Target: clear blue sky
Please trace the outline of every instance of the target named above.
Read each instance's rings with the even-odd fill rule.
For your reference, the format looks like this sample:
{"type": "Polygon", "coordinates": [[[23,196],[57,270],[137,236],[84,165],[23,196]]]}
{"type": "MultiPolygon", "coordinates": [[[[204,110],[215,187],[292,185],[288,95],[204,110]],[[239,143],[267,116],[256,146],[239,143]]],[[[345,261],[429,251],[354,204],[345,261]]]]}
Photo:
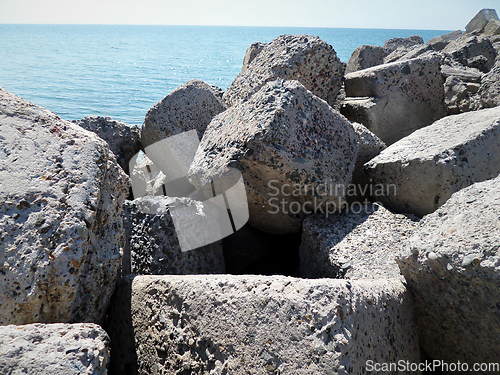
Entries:
{"type": "Polygon", "coordinates": [[[383,28],[448,30],[463,29],[469,20],[482,8],[493,8],[500,12],[500,0],[308,0],[252,0],[248,1],[230,0],[76,0],[0,0],[0,23],[84,24],[145,24],[170,25],[287,26],[361,28],[383,28]]]}

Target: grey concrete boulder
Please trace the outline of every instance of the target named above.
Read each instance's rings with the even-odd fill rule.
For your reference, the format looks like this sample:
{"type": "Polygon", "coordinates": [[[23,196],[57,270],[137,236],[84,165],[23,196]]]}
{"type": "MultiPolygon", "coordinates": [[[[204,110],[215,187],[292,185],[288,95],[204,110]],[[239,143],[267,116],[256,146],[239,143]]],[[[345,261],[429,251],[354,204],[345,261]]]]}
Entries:
{"type": "Polygon", "coordinates": [[[333,212],[343,204],[343,196],[329,186],[349,183],[354,166],[358,147],[358,138],[352,126],[347,119],[334,110],[324,101],[315,96],[297,81],[284,81],[280,79],[269,83],[247,101],[235,105],[215,118],[207,128],[189,171],[189,180],[200,189],[207,187],[211,192],[211,183],[222,184],[230,172],[230,168],[236,168],[242,173],[246,188],[250,217],[249,224],[269,233],[290,233],[299,231],[303,217],[315,207],[314,201],[325,211],[327,204],[333,212]]]}
{"type": "Polygon", "coordinates": [[[109,347],[109,337],[101,327],[95,324],[37,324],[14,326],[16,325],[0,326],[0,374],[68,375],[106,375],[110,356],[109,347]]]}
{"type": "Polygon", "coordinates": [[[253,43],[248,47],[243,61],[242,72],[246,70],[250,64],[255,58],[264,48],[264,47],[268,44],[259,42],[254,42],[256,43],[253,43]]]}
{"type": "Polygon", "coordinates": [[[442,75],[446,78],[451,77],[455,77],[459,79],[464,82],[479,83],[482,79],[485,74],[475,68],[465,67],[461,65],[457,64],[450,65],[444,64],[441,67],[441,71],[442,75]]]}
{"type": "Polygon", "coordinates": [[[480,87],[480,83],[485,74],[475,68],[465,67],[449,59],[446,59],[447,64],[441,66],[441,74],[446,78],[444,86],[445,94],[445,102],[447,109],[449,115],[461,113],[473,110],[477,110],[481,108],[481,104],[480,97],[478,93],[480,87]]]}
{"type": "Polygon", "coordinates": [[[239,74],[228,88],[224,94],[224,100],[229,105],[233,105],[241,99],[247,99],[268,82],[281,78],[285,80],[297,80],[315,95],[333,104],[342,84],[345,67],[339,59],[331,46],[316,36],[304,35],[283,35],[268,43],[255,58],[249,68],[239,74]]]}
{"type": "Polygon", "coordinates": [[[495,49],[493,46],[489,37],[465,34],[465,35],[450,42],[442,51],[445,55],[454,61],[466,67],[475,68],[484,73],[488,72],[492,67],[495,61],[497,54],[495,49]]]}
{"type": "Polygon", "coordinates": [[[463,81],[455,76],[451,76],[446,79],[444,87],[445,89],[445,103],[447,107],[447,113],[451,115],[460,113],[467,112],[473,109],[472,105],[474,101],[473,95],[477,93],[480,87],[479,83],[467,83],[463,81]]]}
{"type": "Polygon", "coordinates": [[[441,36],[437,36],[435,37],[430,39],[426,44],[431,46],[435,51],[440,51],[448,45],[451,41],[456,39],[460,37],[463,34],[461,30],[457,30],[455,31],[441,36]]]}
{"type": "Polygon", "coordinates": [[[312,215],[304,220],[300,253],[300,273],[302,277],[313,278],[380,279],[396,278],[400,277],[400,270],[394,258],[401,249],[401,243],[411,235],[416,226],[416,222],[403,215],[392,213],[381,206],[374,204],[364,204],[358,203],[350,205],[348,211],[326,217],[319,215],[312,215]]]}
{"type": "MultiPolygon", "coordinates": [[[[402,358],[411,362],[419,362],[420,358],[410,296],[399,279],[379,280],[308,280],[279,276],[197,276],[137,276],[125,294],[130,296],[132,329],[135,334],[136,350],[140,373],[252,374],[261,375],[272,373],[291,374],[362,374],[368,364],[395,362],[402,358]]],[[[120,326],[109,329],[113,332],[123,332],[126,328],[120,326]]]]}
{"type": "Polygon", "coordinates": [[[424,43],[423,37],[416,35],[405,38],[393,38],[386,41],[383,46],[384,56],[385,57],[389,55],[397,49],[399,48],[403,48],[407,49],[411,47],[417,45],[424,43]]]}
{"type": "Polygon", "coordinates": [[[500,20],[496,19],[491,19],[485,27],[484,29],[484,33],[488,35],[500,35],[500,20]]]}
{"type": "MultiPolygon", "coordinates": [[[[131,201],[125,201],[123,209],[124,224],[126,236],[126,245],[124,251],[124,259],[122,277],[131,274],[157,275],[168,274],[202,274],[221,273],[225,271],[222,245],[220,241],[189,251],[182,252],[175,226],[168,208],[161,214],[148,213],[149,209],[142,206],[150,204],[151,197],[145,197],[131,201]]],[[[174,199],[165,197],[164,199],[174,199]]]]}
{"type": "Polygon", "coordinates": [[[67,375],[73,374],[106,375],[110,355],[109,350],[109,337],[100,326],[93,324],[43,324],[37,323],[35,324],[17,326],[13,325],[0,327],[0,374],[14,374],[21,373],[42,375],[46,374],[67,375]]]}
{"type": "MultiPolygon", "coordinates": [[[[498,363],[498,355],[500,348],[499,304],[500,300],[500,177],[475,184],[454,194],[446,203],[435,212],[424,217],[415,233],[405,244],[405,250],[397,259],[414,299],[421,344],[427,354],[436,360],[442,360],[449,363],[466,362],[471,370],[474,363],[498,363]]],[[[473,372],[484,374],[498,373],[500,368],[496,366],[496,370],[473,372]]]]}
{"type": "Polygon", "coordinates": [[[121,209],[129,188],[129,179],[118,165],[106,142],[94,134],[4,90],[0,89],[0,270],[0,325],[39,322],[97,322],[102,319],[114,288],[117,271],[122,259],[121,251],[124,243],[121,209]]]}
{"type": "MultiPolygon", "coordinates": [[[[354,129],[359,139],[359,147],[354,170],[352,175],[351,184],[355,185],[357,190],[365,186],[370,183],[369,179],[364,170],[364,164],[366,163],[378,155],[383,150],[387,147],[384,142],[363,125],[356,123],[352,123],[354,129]]],[[[367,194],[360,191],[356,191],[356,196],[367,196],[367,194]]]]}
{"type": "Polygon", "coordinates": [[[226,107],[217,88],[200,80],[190,80],[173,91],[159,102],[149,109],[146,115],[145,120],[142,126],[141,143],[145,147],[171,136],[194,129],[196,130],[200,140],[206,127],[213,117],[224,111],[226,107]]]}
{"type": "Polygon", "coordinates": [[[377,198],[387,206],[399,212],[411,213],[421,216],[433,212],[451,197],[453,193],[474,183],[496,177],[500,172],[500,107],[488,109],[446,117],[425,128],[419,130],[389,147],[364,166],[374,184],[384,184],[391,187],[384,190],[388,193],[377,198]]]}
{"type": "Polygon", "coordinates": [[[115,120],[110,117],[93,116],[89,116],[73,122],[85,129],[95,133],[109,144],[110,149],[114,154],[118,163],[127,174],[129,174],[129,163],[133,155],[139,152],[141,148],[140,140],[141,134],[141,129],[137,126],[131,126],[118,120],[115,120]]]}
{"type": "Polygon", "coordinates": [[[471,21],[467,24],[465,28],[467,33],[477,32],[481,32],[483,30],[490,20],[499,20],[497,13],[494,9],[483,9],[477,13],[471,21]]]}
{"type": "Polygon", "coordinates": [[[499,106],[500,104],[500,60],[497,60],[493,68],[483,78],[479,89],[479,93],[481,100],[482,105],[487,108],[499,106]]]}
{"type": "Polygon", "coordinates": [[[351,73],[360,70],[383,64],[384,52],[383,48],[379,46],[364,45],[355,49],[350,58],[348,62],[346,67],[345,74],[351,73]]]}
{"type": "Polygon", "coordinates": [[[425,44],[418,44],[413,46],[407,47],[399,47],[390,54],[384,58],[384,63],[388,63],[412,59],[424,55],[429,55],[430,52],[435,52],[431,45],[425,44]]]}
{"type": "Polygon", "coordinates": [[[441,58],[434,55],[399,62],[381,65],[349,74],[345,78],[345,87],[347,96],[341,111],[350,120],[361,123],[388,145],[393,143],[417,129],[428,125],[445,115],[443,79],[440,72],[441,58]]]}

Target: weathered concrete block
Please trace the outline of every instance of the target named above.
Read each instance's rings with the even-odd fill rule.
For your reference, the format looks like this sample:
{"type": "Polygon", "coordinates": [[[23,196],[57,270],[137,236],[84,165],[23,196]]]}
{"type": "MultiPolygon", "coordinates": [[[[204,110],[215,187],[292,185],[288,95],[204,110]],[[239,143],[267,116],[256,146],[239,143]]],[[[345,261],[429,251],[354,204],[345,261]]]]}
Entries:
{"type": "MultiPolygon", "coordinates": [[[[370,131],[363,125],[356,123],[352,123],[354,129],[359,139],[359,146],[354,170],[352,175],[351,184],[356,185],[361,188],[371,183],[364,170],[364,164],[366,163],[378,155],[383,150],[387,147],[383,141],[370,131]]],[[[367,196],[362,192],[357,192],[362,196],[367,196]]]]}
{"type": "Polygon", "coordinates": [[[491,69],[495,61],[497,54],[495,49],[493,46],[489,37],[481,36],[471,36],[465,33],[465,35],[450,42],[442,51],[447,56],[456,62],[464,66],[479,69],[481,72],[486,73],[491,69]]]}
{"type": "Polygon", "coordinates": [[[126,238],[122,276],[130,274],[156,275],[169,274],[202,274],[221,273],[225,272],[223,252],[222,245],[220,241],[190,251],[182,252],[174,224],[168,208],[164,214],[155,214],[149,213],[141,207],[148,204],[149,196],[131,201],[125,201],[123,211],[124,223],[126,238]]]}
{"type": "Polygon", "coordinates": [[[268,82],[281,78],[285,80],[296,80],[300,82],[315,95],[333,105],[341,87],[345,68],[343,63],[339,59],[331,46],[316,36],[304,35],[283,35],[268,43],[255,58],[250,67],[239,74],[228,88],[224,94],[224,100],[230,106],[242,99],[246,100],[260,89],[268,82]]]}
{"type": "Polygon", "coordinates": [[[496,19],[491,19],[485,27],[484,32],[485,34],[490,35],[500,35],[500,20],[496,19]]]}
{"type": "Polygon", "coordinates": [[[487,108],[495,107],[500,105],[500,58],[495,64],[493,68],[483,78],[479,90],[479,94],[481,98],[482,105],[487,108]]]}
{"type": "Polygon", "coordinates": [[[421,216],[433,212],[451,197],[453,193],[474,183],[496,177],[500,172],[500,107],[446,117],[425,128],[419,130],[389,147],[365,165],[365,169],[375,184],[385,184],[391,187],[386,189],[387,195],[378,197],[386,206],[400,212],[412,213],[421,216]]]}
{"type": "Polygon", "coordinates": [[[201,190],[208,185],[211,192],[211,181],[223,181],[231,167],[241,171],[245,184],[250,216],[249,224],[268,233],[282,234],[300,231],[302,219],[314,209],[314,201],[322,205],[323,211],[328,203],[333,211],[339,208],[344,198],[328,187],[325,195],[324,185],[349,184],[358,148],[358,138],[352,126],[347,119],[334,110],[324,101],[315,96],[297,81],[284,81],[280,79],[269,83],[247,101],[237,104],[218,116],[210,123],[200,144],[189,172],[189,180],[201,190]]]}
{"type": "Polygon", "coordinates": [[[376,280],[306,280],[280,276],[200,276],[139,276],[133,280],[131,288],[132,323],[135,334],[137,359],[140,365],[139,374],[188,372],[208,375],[217,373],[262,375],[277,372],[283,374],[362,374],[370,360],[376,363],[395,362],[402,358],[411,362],[419,362],[419,352],[411,300],[400,279],[376,280]]]}
{"type": "Polygon", "coordinates": [[[212,118],[226,109],[226,106],[222,100],[218,88],[208,84],[200,80],[190,80],[173,91],[159,102],[149,109],[142,126],[141,143],[145,147],[171,136],[184,132],[195,129],[197,133],[200,140],[206,128],[212,118]]]}
{"type": "Polygon", "coordinates": [[[479,32],[483,30],[490,20],[499,20],[498,16],[495,9],[483,9],[477,13],[471,21],[467,24],[465,28],[467,33],[471,33],[476,31],[479,32]]]}
{"type": "Polygon", "coordinates": [[[97,136],[68,121],[63,120],[53,113],[0,89],[0,325],[40,322],[97,322],[102,319],[114,288],[117,271],[122,259],[121,249],[124,243],[121,209],[129,188],[129,179],[118,165],[106,142],[97,136]]]}
{"type": "Polygon", "coordinates": [[[430,45],[435,51],[440,51],[453,40],[457,39],[458,38],[463,34],[461,30],[457,30],[455,31],[441,36],[437,36],[429,40],[426,44],[430,45]]]}
{"type": "Polygon", "coordinates": [[[95,324],[31,324],[18,326],[13,325],[5,326],[0,326],[0,374],[66,375],[106,375],[110,355],[109,350],[109,338],[102,328],[95,324]]]}
{"type": "Polygon", "coordinates": [[[360,122],[387,144],[391,144],[411,133],[415,130],[428,125],[445,115],[443,79],[440,73],[441,60],[439,56],[430,56],[378,66],[346,75],[345,88],[348,102],[353,97],[373,97],[354,110],[347,110],[343,108],[341,112],[353,121],[360,122]],[[350,117],[350,112],[356,112],[361,114],[354,118],[350,117]]]}
{"type": "Polygon", "coordinates": [[[496,369],[492,368],[488,371],[473,371],[482,374],[497,374],[500,370],[498,366],[498,354],[500,350],[500,321],[499,314],[500,292],[500,177],[475,184],[454,194],[446,203],[435,212],[424,217],[414,234],[405,244],[404,251],[399,257],[398,262],[414,298],[421,345],[427,354],[436,360],[442,360],[448,363],[462,362],[468,364],[471,371],[474,363],[492,363],[497,365],[496,369]]]}
{"type": "Polygon", "coordinates": [[[110,149],[114,154],[118,163],[127,174],[129,174],[129,162],[134,155],[140,151],[141,147],[140,141],[141,129],[137,126],[131,126],[118,120],[115,120],[110,117],[93,116],[89,116],[73,122],[85,129],[93,132],[108,143],[110,149]]]}
{"type": "Polygon", "coordinates": [[[360,70],[383,64],[384,52],[383,48],[379,46],[364,45],[355,49],[350,58],[348,62],[346,67],[345,74],[351,73],[360,70]]]}
{"type": "Polygon", "coordinates": [[[259,42],[254,42],[256,43],[253,43],[247,48],[245,56],[243,61],[242,72],[246,70],[250,64],[255,58],[264,48],[264,47],[268,44],[259,42]]]}
{"type": "Polygon", "coordinates": [[[327,217],[317,215],[310,216],[304,220],[300,253],[300,273],[302,277],[315,278],[374,279],[400,278],[400,270],[394,259],[401,246],[401,242],[408,238],[416,227],[416,223],[403,215],[393,214],[381,206],[373,204],[351,204],[349,211],[327,217]]]}
{"type": "Polygon", "coordinates": [[[394,38],[390,39],[385,42],[383,47],[384,53],[384,57],[388,56],[398,48],[409,48],[416,45],[423,44],[424,42],[422,37],[417,35],[416,35],[405,38],[394,38]]]}

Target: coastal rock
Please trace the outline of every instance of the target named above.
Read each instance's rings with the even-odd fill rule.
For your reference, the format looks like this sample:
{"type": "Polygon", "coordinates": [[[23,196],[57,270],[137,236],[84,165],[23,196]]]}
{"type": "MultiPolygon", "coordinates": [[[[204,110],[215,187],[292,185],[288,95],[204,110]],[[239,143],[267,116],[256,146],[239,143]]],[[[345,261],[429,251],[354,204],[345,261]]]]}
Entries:
{"type": "Polygon", "coordinates": [[[383,48],[379,46],[364,45],[357,48],[352,54],[348,62],[346,67],[345,74],[351,73],[360,70],[383,64],[384,52],[383,48]]]}
{"type": "Polygon", "coordinates": [[[472,93],[476,93],[479,89],[479,84],[467,84],[455,76],[451,76],[446,79],[444,87],[445,87],[445,103],[447,107],[447,113],[451,115],[471,111],[471,97],[472,93]]]}
{"type": "MultiPolygon", "coordinates": [[[[189,251],[182,251],[171,214],[168,208],[161,214],[148,213],[149,207],[155,204],[152,197],[145,197],[130,201],[125,201],[123,208],[124,225],[126,236],[126,245],[124,249],[124,259],[122,277],[131,274],[157,275],[170,274],[202,274],[225,273],[222,245],[220,241],[189,251]]],[[[175,199],[156,197],[162,199],[175,199]]]]}
{"type": "Polygon", "coordinates": [[[208,123],[218,114],[224,111],[226,107],[220,96],[220,92],[210,85],[200,80],[190,80],[173,91],[163,99],[152,107],[147,112],[142,128],[141,143],[145,147],[174,135],[191,130],[196,130],[199,138],[201,139],[208,123]]]}
{"type": "Polygon", "coordinates": [[[446,117],[425,128],[419,130],[387,148],[364,166],[374,184],[384,184],[393,188],[384,190],[392,193],[377,198],[386,206],[400,212],[411,213],[420,216],[433,212],[451,197],[453,193],[474,183],[496,177],[500,172],[500,107],[488,109],[446,117]]]}
{"type": "Polygon", "coordinates": [[[426,44],[430,46],[436,51],[440,51],[446,47],[451,41],[456,39],[462,36],[462,34],[463,34],[461,30],[457,30],[455,31],[441,36],[437,36],[429,40],[426,44]]]}
{"type": "Polygon", "coordinates": [[[494,66],[487,75],[485,75],[482,81],[479,89],[479,93],[481,100],[482,105],[487,108],[499,106],[500,104],[500,60],[497,60],[494,66]]]}
{"type": "Polygon", "coordinates": [[[400,278],[400,270],[394,259],[402,241],[408,238],[416,227],[416,223],[402,215],[393,214],[381,206],[374,204],[363,204],[359,203],[350,205],[348,211],[326,217],[319,215],[314,215],[305,219],[303,224],[302,241],[300,247],[300,273],[302,277],[313,278],[376,279],[400,278]]]}
{"type": "Polygon", "coordinates": [[[491,42],[490,38],[482,36],[471,36],[467,34],[452,41],[441,51],[447,56],[465,67],[476,68],[486,74],[492,67],[495,61],[497,55],[496,51],[491,42]]]}
{"type": "MultiPolygon", "coordinates": [[[[351,183],[360,188],[370,183],[369,179],[364,170],[364,164],[366,163],[378,155],[383,150],[387,147],[383,141],[370,131],[363,125],[356,123],[351,123],[359,139],[359,146],[354,171],[353,171],[351,183]]],[[[361,197],[367,195],[357,191],[356,195],[361,193],[361,197]]]]}
{"type": "Polygon", "coordinates": [[[479,83],[485,74],[475,68],[464,67],[459,65],[452,66],[443,64],[441,67],[441,71],[442,75],[446,78],[451,77],[455,77],[459,79],[464,82],[468,82],[479,83]]]}
{"type": "Polygon", "coordinates": [[[109,358],[109,338],[102,328],[95,324],[38,324],[16,326],[12,325],[0,326],[0,373],[7,374],[66,375],[106,375],[109,358]]]}
{"type": "Polygon", "coordinates": [[[141,129],[137,126],[131,126],[118,120],[115,120],[110,117],[93,116],[89,116],[73,122],[85,129],[94,133],[107,142],[111,151],[114,153],[118,163],[127,174],[129,174],[129,163],[133,155],[139,152],[141,148],[140,140],[141,134],[141,129]]]}
{"type": "Polygon", "coordinates": [[[491,19],[485,27],[484,32],[485,34],[490,35],[500,35],[500,20],[495,19],[491,19]]]}
{"type": "Polygon", "coordinates": [[[410,60],[381,65],[345,75],[345,87],[347,97],[341,110],[343,114],[351,120],[363,124],[383,141],[389,145],[418,129],[428,125],[445,115],[443,79],[440,72],[441,57],[433,55],[426,57],[421,57],[410,60]]]}
{"type": "Polygon", "coordinates": [[[259,42],[254,42],[256,43],[253,43],[248,47],[243,61],[242,72],[246,70],[250,64],[255,58],[264,48],[264,47],[268,44],[259,42]]]}
{"type": "Polygon", "coordinates": [[[284,81],[279,79],[267,84],[247,101],[235,105],[215,118],[208,126],[189,171],[189,180],[200,189],[207,187],[211,190],[211,183],[223,184],[230,167],[238,169],[242,173],[246,189],[251,225],[266,232],[278,234],[296,232],[300,230],[302,220],[317,202],[321,209],[338,210],[344,199],[336,190],[325,187],[349,183],[354,166],[358,147],[358,137],[349,121],[333,109],[324,101],[315,96],[297,81],[284,81]]]}
{"type": "Polygon", "coordinates": [[[245,100],[261,89],[266,83],[281,78],[285,80],[296,80],[300,82],[315,95],[333,105],[342,83],[345,68],[332,47],[317,36],[303,35],[283,35],[268,43],[255,58],[249,68],[239,74],[228,88],[224,95],[225,102],[231,106],[241,99],[245,100]]]}
{"type": "MultiPolygon", "coordinates": [[[[413,235],[405,244],[405,250],[397,260],[414,298],[420,342],[426,353],[434,359],[449,363],[466,362],[471,370],[474,363],[498,363],[500,328],[498,312],[500,297],[500,222],[499,218],[500,206],[500,178],[475,184],[454,194],[440,209],[424,218],[413,235]]],[[[496,371],[474,372],[485,374],[498,373],[498,366],[496,371]]]]}
{"type": "Polygon", "coordinates": [[[453,61],[447,60],[451,65],[442,64],[441,69],[441,73],[446,79],[444,86],[445,92],[445,102],[448,115],[461,113],[473,110],[477,110],[481,108],[480,99],[478,92],[480,87],[480,83],[485,74],[475,68],[465,67],[453,61]]]}
{"type": "Polygon", "coordinates": [[[418,44],[413,46],[407,47],[399,47],[390,54],[384,58],[384,63],[388,63],[412,59],[423,55],[427,52],[434,52],[433,48],[427,44],[418,44]]]}
{"type": "Polygon", "coordinates": [[[113,154],[104,140],[72,123],[61,119],[53,113],[0,89],[0,122],[2,130],[0,140],[0,325],[38,322],[99,322],[102,318],[115,285],[117,271],[122,259],[121,250],[124,240],[121,215],[122,204],[128,192],[129,179],[118,165],[113,154]]]}
{"type": "Polygon", "coordinates": [[[467,33],[477,32],[481,32],[483,30],[490,20],[499,20],[497,13],[494,9],[483,9],[477,13],[471,21],[467,24],[465,28],[467,33]]]}
{"type": "MultiPolygon", "coordinates": [[[[135,337],[137,358],[140,373],[161,373],[240,374],[262,374],[275,373],[303,375],[308,374],[362,374],[369,359],[376,363],[396,362],[400,358],[417,363],[420,359],[418,341],[409,294],[399,279],[379,280],[308,280],[279,276],[230,276],[191,275],[187,276],[139,276],[134,278],[128,294],[131,298],[131,319],[135,337]]],[[[112,331],[124,331],[126,327],[114,327],[112,331]]]]}
{"type": "Polygon", "coordinates": [[[423,37],[416,35],[405,38],[394,38],[390,39],[385,42],[383,47],[384,57],[386,57],[399,48],[404,48],[408,49],[410,47],[424,43],[423,37]]]}

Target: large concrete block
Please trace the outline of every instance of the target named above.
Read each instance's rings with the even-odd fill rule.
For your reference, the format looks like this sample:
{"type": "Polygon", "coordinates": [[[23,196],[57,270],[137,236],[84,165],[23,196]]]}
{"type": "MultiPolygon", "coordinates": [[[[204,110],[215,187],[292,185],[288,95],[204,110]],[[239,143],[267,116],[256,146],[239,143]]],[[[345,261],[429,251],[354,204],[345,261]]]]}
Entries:
{"type": "MultiPolygon", "coordinates": [[[[244,374],[262,375],[272,373],[301,375],[306,374],[363,374],[370,363],[391,363],[402,359],[411,362],[419,362],[420,357],[411,301],[400,279],[374,280],[336,280],[332,279],[308,280],[279,276],[200,276],[140,276],[135,278],[129,288],[132,322],[140,374],[162,373],[231,374],[235,375],[244,374]]],[[[110,332],[124,332],[124,327],[116,327],[110,332]]]]}
{"type": "Polygon", "coordinates": [[[114,154],[118,163],[127,174],[129,174],[129,163],[133,156],[140,151],[141,147],[140,141],[141,133],[141,129],[137,126],[131,126],[119,120],[115,120],[110,117],[93,116],[89,116],[78,120],[74,120],[73,122],[85,129],[93,132],[108,143],[110,149],[114,154]]]}
{"type": "Polygon", "coordinates": [[[378,66],[352,73],[346,75],[345,87],[347,97],[341,112],[351,120],[361,123],[388,145],[393,143],[416,130],[430,124],[445,115],[443,80],[440,71],[441,57],[432,55],[378,66]],[[349,108],[352,100],[360,100],[352,97],[369,97],[373,99],[362,99],[366,101],[353,109],[349,108]],[[351,116],[354,112],[357,116],[351,116]]]}
{"type": "Polygon", "coordinates": [[[497,176],[500,172],[500,107],[445,117],[432,125],[417,131],[384,150],[364,166],[374,184],[385,184],[384,195],[377,197],[385,205],[399,212],[413,213],[420,216],[433,212],[451,197],[453,193],[476,182],[487,180],[497,176]]]}
{"type": "Polygon", "coordinates": [[[197,131],[198,138],[201,139],[207,126],[216,115],[224,111],[226,107],[220,95],[219,89],[200,80],[190,80],[173,91],[160,101],[148,110],[142,127],[141,142],[144,147],[151,145],[164,139],[193,129],[197,131]]]}
{"type": "Polygon", "coordinates": [[[263,49],[253,60],[251,65],[237,76],[224,94],[224,100],[229,105],[233,105],[241,99],[245,100],[261,89],[266,83],[281,78],[285,80],[296,80],[300,82],[315,95],[333,105],[342,84],[345,67],[336,54],[335,50],[328,44],[316,36],[306,35],[282,35],[267,44],[263,49]]]}
{"type": "Polygon", "coordinates": [[[498,16],[495,9],[483,9],[477,13],[471,21],[467,24],[465,28],[467,33],[471,33],[475,31],[482,31],[490,20],[499,20],[498,16]]]}
{"type": "Polygon", "coordinates": [[[280,234],[300,231],[302,219],[317,207],[325,211],[327,204],[332,212],[339,209],[344,201],[343,193],[334,186],[348,184],[355,164],[358,147],[358,137],[349,121],[297,81],[284,81],[280,79],[265,85],[247,101],[236,104],[215,118],[209,125],[199,146],[189,172],[189,180],[200,189],[207,187],[211,190],[211,182],[216,181],[215,185],[226,178],[231,167],[241,171],[245,184],[251,225],[268,233],[280,234]]]}
{"type": "Polygon", "coordinates": [[[299,253],[300,257],[300,273],[302,277],[315,278],[323,277],[353,279],[379,279],[396,278],[400,277],[400,270],[394,258],[400,249],[401,243],[411,235],[417,224],[403,215],[397,215],[376,204],[351,204],[349,211],[325,217],[318,215],[310,216],[304,220],[301,245],[299,253]]]}
{"type": "Polygon", "coordinates": [[[114,288],[124,242],[121,209],[129,188],[129,180],[117,162],[107,143],[96,135],[0,88],[0,325],[42,322],[97,322],[102,319],[114,288]]]}
{"type": "MultiPolygon", "coordinates": [[[[125,201],[123,209],[123,214],[126,239],[124,250],[124,260],[122,270],[122,277],[131,274],[156,275],[169,274],[200,274],[223,273],[225,270],[222,243],[218,241],[189,251],[182,251],[177,232],[169,208],[161,214],[156,214],[148,211],[146,207],[154,205],[153,197],[144,197],[133,201],[125,201]]],[[[174,199],[165,197],[166,200],[174,199]]]]}
{"type": "Polygon", "coordinates": [[[346,74],[383,64],[384,52],[383,48],[379,46],[364,45],[357,48],[352,54],[347,64],[345,72],[346,74]]]}
{"type": "Polygon", "coordinates": [[[424,217],[416,231],[404,245],[404,251],[397,260],[414,298],[420,341],[425,351],[431,358],[449,363],[461,362],[469,366],[469,372],[460,373],[489,374],[498,374],[500,370],[498,354],[500,350],[500,194],[500,176],[495,179],[477,183],[456,193],[441,207],[435,212],[424,217]],[[494,367],[472,370],[475,363],[497,365],[494,367]]]}
{"type": "Polygon", "coordinates": [[[20,374],[47,375],[106,375],[110,357],[109,344],[109,338],[102,328],[95,324],[39,324],[17,326],[13,325],[0,327],[0,373],[8,375],[20,374]]]}
{"type": "Polygon", "coordinates": [[[246,70],[250,64],[255,58],[264,48],[264,47],[268,44],[259,42],[254,42],[256,43],[253,43],[248,47],[243,61],[242,72],[246,70]]]}

